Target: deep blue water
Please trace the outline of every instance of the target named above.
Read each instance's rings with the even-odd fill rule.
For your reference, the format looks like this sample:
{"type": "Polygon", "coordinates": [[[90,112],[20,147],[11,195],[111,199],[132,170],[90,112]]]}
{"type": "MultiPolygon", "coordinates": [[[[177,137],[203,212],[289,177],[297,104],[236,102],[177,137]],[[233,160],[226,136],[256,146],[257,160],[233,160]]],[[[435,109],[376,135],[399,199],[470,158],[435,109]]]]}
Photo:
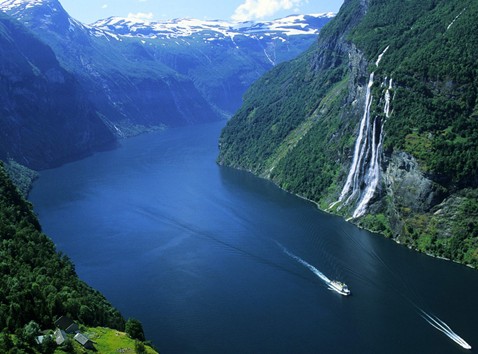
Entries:
{"type": "Polygon", "coordinates": [[[458,353],[467,352],[423,319],[421,310],[444,321],[472,346],[478,346],[477,304],[478,272],[456,264],[418,254],[381,237],[359,229],[339,218],[321,212],[312,204],[282,191],[270,183],[243,172],[215,165],[217,139],[224,122],[156,132],[123,141],[121,147],[59,168],[42,172],[30,196],[45,231],[54,241],[59,249],[71,257],[81,278],[104,294],[126,316],[140,319],[148,336],[163,354],[172,353],[458,353]],[[347,282],[353,295],[345,297],[329,290],[326,285],[311,269],[287,254],[285,250],[306,262],[330,278],[347,282]]]}

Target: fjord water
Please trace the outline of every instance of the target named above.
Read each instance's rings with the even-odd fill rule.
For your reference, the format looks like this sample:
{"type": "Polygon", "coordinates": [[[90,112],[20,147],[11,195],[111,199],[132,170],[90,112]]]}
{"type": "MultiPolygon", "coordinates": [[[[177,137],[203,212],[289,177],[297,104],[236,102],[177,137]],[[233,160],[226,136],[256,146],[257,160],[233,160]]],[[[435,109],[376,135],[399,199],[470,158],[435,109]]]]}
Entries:
{"type": "Polygon", "coordinates": [[[359,229],[337,217],[320,212],[315,206],[247,173],[215,165],[217,144],[222,122],[151,133],[123,141],[120,147],[59,168],[42,172],[30,196],[44,230],[73,261],[80,277],[107,297],[125,316],[141,319],[148,338],[164,353],[458,353],[466,351],[427,322],[423,313],[438,317],[473,347],[478,346],[477,304],[478,272],[460,265],[418,254],[381,237],[359,229]],[[330,291],[315,269],[327,278],[343,280],[353,292],[348,298],[330,291]]]}

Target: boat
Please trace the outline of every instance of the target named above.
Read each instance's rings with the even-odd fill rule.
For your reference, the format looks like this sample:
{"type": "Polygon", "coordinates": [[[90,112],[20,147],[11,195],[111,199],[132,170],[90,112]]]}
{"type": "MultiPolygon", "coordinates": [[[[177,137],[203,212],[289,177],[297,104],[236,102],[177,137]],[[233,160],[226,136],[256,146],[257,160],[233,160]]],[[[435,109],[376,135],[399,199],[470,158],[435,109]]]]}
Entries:
{"type": "Polygon", "coordinates": [[[346,284],[337,280],[333,280],[328,283],[330,289],[335,291],[342,295],[347,296],[351,294],[351,293],[346,284]]]}

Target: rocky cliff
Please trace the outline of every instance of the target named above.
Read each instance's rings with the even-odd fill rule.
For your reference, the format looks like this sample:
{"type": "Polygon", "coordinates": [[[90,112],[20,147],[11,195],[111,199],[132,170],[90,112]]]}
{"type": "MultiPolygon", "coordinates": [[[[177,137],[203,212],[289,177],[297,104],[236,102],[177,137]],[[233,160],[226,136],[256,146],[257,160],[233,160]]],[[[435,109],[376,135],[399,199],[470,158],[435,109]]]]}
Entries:
{"type": "Polygon", "coordinates": [[[477,75],[474,60],[477,56],[476,16],[478,8],[474,2],[442,1],[369,1],[347,0],[333,21],[322,30],[318,43],[300,58],[278,67],[253,85],[246,95],[244,105],[227,125],[221,136],[218,162],[247,170],[270,179],[285,189],[317,202],[322,209],[342,215],[356,224],[382,233],[419,250],[476,266],[478,262],[478,227],[473,219],[477,209],[476,195],[478,166],[477,75]]]}
{"type": "Polygon", "coordinates": [[[221,21],[202,21],[191,19],[180,19],[158,23],[131,19],[111,18],[87,25],[75,20],[65,11],[57,0],[5,0],[0,2],[0,9],[21,22],[52,48],[61,64],[76,76],[104,121],[109,125],[113,133],[119,136],[130,136],[147,129],[168,126],[175,126],[223,119],[231,116],[240,105],[242,95],[250,84],[262,74],[279,62],[293,58],[310,45],[320,29],[334,14],[297,16],[268,23],[248,23],[238,24],[221,21]]]}
{"type": "Polygon", "coordinates": [[[93,106],[85,99],[87,95],[75,77],[60,65],[51,49],[36,38],[22,26],[6,16],[0,13],[0,131],[2,136],[0,140],[0,160],[10,158],[30,167],[39,169],[64,163],[74,157],[82,157],[96,150],[113,146],[115,141],[114,136],[97,114],[93,106]]]}
{"type": "Polygon", "coordinates": [[[93,104],[104,122],[108,125],[113,134],[120,137],[134,135],[145,130],[166,126],[176,126],[190,123],[217,120],[222,118],[198,91],[191,79],[174,71],[156,60],[148,50],[139,40],[124,40],[113,34],[83,24],[70,17],[57,0],[47,0],[39,1],[24,0],[20,1],[3,1],[1,9],[21,23],[31,31],[44,43],[52,49],[62,66],[74,76],[86,93],[85,100],[93,104]]]}
{"type": "Polygon", "coordinates": [[[334,14],[303,15],[262,23],[249,22],[240,24],[221,21],[202,21],[191,19],[180,19],[155,23],[131,19],[109,18],[87,26],[71,17],[63,8],[58,0],[0,0],[0,9],[3,19],[15,24],[20,34],[5,33],[3,54],[0,60],[5,78],[4,113],[0,118],[6,138],[1,141],[0,159],[10,158],[35,169],[49,167],[84,156],[113,143],[116,139],[135,135],[148,130],[219,120],[231,116],[241,103],[243,93],[255,79],[278,63],[295,57],[314,41],[321,27],[332,18],[334,14]],[[30,64],[40,60],[50,61],[55,70],[30,64]],[[29,43],[36,43],[27,54],[29,43]],[[17,50],[14,56],[6,53],[17,50]]]}

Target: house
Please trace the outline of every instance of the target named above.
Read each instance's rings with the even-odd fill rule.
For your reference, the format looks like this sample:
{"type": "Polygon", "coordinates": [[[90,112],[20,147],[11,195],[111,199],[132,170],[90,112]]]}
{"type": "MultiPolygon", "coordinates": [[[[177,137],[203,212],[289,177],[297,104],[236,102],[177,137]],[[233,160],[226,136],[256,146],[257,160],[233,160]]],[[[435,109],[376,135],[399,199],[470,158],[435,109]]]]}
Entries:
{"type": "Polygon", "coordinates": [[[94,346],[92,341],[90,340],[84,335],[80,333],[77,333],[73,338],[85,348],[88,349],[94,349],[94,346]]]}
{"type": "Polygon", "coordinates": [[[57,328],[54,333],[54,339],[57,345],[61,345],[68,340],[67,335],[65,331],[58,328],[57,328]]]}
{"type": "Polygon", "coordinates": [[[43,335],[35,337],[35,342],[40,345],[40,343],[41,345],[47,336],[48,335],[46,335],[43,335]]]}
{"type": "Polygon", "coordinates": [[[64,331],[67,333],[75,333],[79,331],[79,328],[77,324],[70,318],[66,316],[62,316],[54,322],[55,326],[64,331]]]}

